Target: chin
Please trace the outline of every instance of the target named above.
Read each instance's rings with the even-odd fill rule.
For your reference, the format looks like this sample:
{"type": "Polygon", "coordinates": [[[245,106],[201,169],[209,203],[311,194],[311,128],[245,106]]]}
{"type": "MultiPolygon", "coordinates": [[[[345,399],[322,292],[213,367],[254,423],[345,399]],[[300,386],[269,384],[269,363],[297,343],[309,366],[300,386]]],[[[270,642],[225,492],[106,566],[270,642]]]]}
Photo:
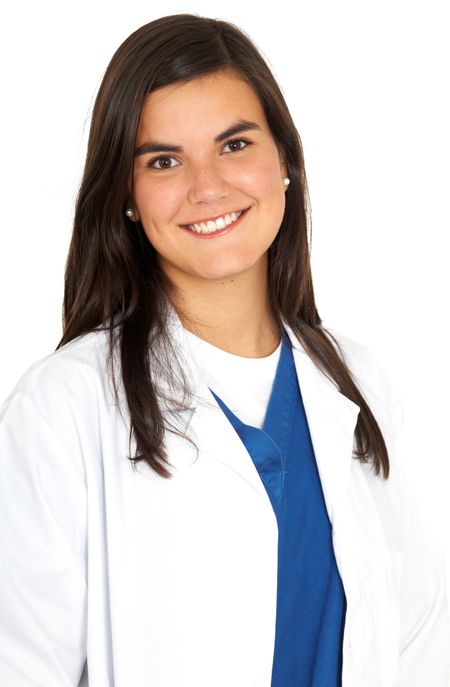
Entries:
{"type": "Polygon", "coordinates": [[[210,264],[206,267],[198,272],[198,276],[204,279],[211,280],[222,280],[234,278],[248,271],[255,266],[255,262],[248,262],[242,263],[236,264],[220,264],[212,265],[210,264]]]}
{"type": "Polygon", "coordinates": [[[193,279],[216,280],[228,278],[246,271],[252,265],[251,261],[235,260],[225,259],[225,256],[216,256],[207,259],[203,258],[200,260],[190,261],[190,265],[187,261],[169,261],[160,257],[160,265],[162,269],[171,279],[175,281],[182,276],[193,279]]]}

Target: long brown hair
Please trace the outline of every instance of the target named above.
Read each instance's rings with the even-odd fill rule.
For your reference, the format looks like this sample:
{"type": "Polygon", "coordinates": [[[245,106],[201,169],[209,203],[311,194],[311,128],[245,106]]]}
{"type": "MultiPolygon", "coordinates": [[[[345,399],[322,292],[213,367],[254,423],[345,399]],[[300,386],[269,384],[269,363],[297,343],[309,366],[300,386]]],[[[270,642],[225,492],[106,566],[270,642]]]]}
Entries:
{"type": "Polygon", "coordinates": [[[376,475],[389,476],[389,459],[383,436],[373,415],[357,386],[332,335],[323,327],[315,304],[310,262],[310,208],[301,141],[280,89],[264,59],[246,34],[232,23],[190,14],[178,14],[160,18],[141,27],[127,38],[115,53],[105,73],[94,105],[84,172],[76,203],[73,231],[66,265],[63,313],[63,336],[56,349],[87,332],[103,329],[109,332],[109,364],[114,379],[114,351],[119,348],[121,373],[130,419],[130,439],[135,438],[137,454],[128,457],[134,463],[144,459],[161,477],[171,477],[162,441],[167,428],[158,400],[158,393],[152,373],[156,350],[168,350],[170,343],[167,328],[167,297],[172,285],[159,266],[155,252],[140,223],[134,224],[124,215],[133,171],[135,142],[141,112],[146,96],[157,88],[230,68],[251,86],[259,98],[276,145],[283,154],[291,182],[286,194],[286,207],[280,229],[268,253],[270,305],[280,325],[283,318],[294,331],[315,363],[336,385],[341,392],[360,407],[355,433],[356,445],[353,456],[363,462],[371,462],[376,475]]]}

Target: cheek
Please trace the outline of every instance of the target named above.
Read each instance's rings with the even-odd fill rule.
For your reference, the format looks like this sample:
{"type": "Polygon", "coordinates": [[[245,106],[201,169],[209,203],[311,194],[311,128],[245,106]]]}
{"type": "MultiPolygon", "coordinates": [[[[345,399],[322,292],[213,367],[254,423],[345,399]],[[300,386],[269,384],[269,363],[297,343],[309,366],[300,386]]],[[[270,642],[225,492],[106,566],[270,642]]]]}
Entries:
{"type": "Polygon", "coordinates": [[[281,176],[279,167],[271,157],[252,165],[251,169],[243,170],[241,174],[241,180],[240,187],[249,195],[262,200],[275,191],[280,191],[281,176]]]}
{"type": "Polygon", "coordinates": [[[180,193],[177,189],[176,185],[166,184],[155,184],[136,183],[134,193],[135,202],[142,221],[145,224],[152,226],[170,221],[176,212],[180,202],[180,193]]]}

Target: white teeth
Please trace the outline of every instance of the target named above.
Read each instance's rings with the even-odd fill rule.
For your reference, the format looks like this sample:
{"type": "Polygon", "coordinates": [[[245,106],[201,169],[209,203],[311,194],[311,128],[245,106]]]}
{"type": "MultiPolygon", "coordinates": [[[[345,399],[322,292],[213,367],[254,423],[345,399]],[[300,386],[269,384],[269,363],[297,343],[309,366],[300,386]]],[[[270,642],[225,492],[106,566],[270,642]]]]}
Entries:
{"type": "Polygon", "coordinates": [[[215,222],[216,226],[221,229],[226,227],[225,219],[223,217],[219,217],[215,222]]]}
{"type": "Polygon", "coordinates": [[[233,212],[222,217],[217,218],[215,221],[209,219],[205,224],[205,222],[187,225],[188,228],[196,233],[200,233],[205,234],[213,232],[219,229],[222,229],[236,221],[239,218],[243,211],[239,211],[237,212],[233,212]]]}

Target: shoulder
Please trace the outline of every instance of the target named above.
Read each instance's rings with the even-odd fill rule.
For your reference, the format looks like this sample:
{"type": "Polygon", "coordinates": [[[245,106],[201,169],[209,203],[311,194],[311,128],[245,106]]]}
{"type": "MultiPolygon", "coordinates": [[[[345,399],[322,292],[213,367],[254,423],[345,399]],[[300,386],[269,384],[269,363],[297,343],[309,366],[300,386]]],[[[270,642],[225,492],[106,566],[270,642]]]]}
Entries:
{"type": "Polygon", "coordinates": [[[397,430],[404,420],[404,401],[395,381],[389,373],[384,363],[370,347],[345,335],[334,329],[326,329],[333,338],[343,359],[351,373],[354,380],[375,416],[380,418],[385,426],[387,418],[393,430],[397,430]]]}
{"type": "Polygon", "coordinates": [[[16,393],[26,393],[32,395],[38,392],[43,396],[51,394],[57,384],[76,388],[80,383],[80,378],[97,377],[102,376],[107,350],[107,340],[105,332],[90,332],[77,338],[45,356],[35,361],[27,367],[16,383],[6,400],[16,393]]]}
{"type": "Polygon", "coordinates": [[[84,334],[46,356],[34,362],[26,369],[0,407],[0,421],[13,420],[14,417],[29,416],[32,412],[39,416],[41,420],[61,436],[66,433],[76,432],[77,421],[82,419],[84,427],[97,416],[100,408],[112,402],[112,388],[107,369],[108,336],[106,331],[96,331],[84,334]]]}
{"type": "MultiPolygon", "coordinates": [[[[404,406],[402,396],[384,364],[369,346],[346,335],[336,329],[323,326],[322,331],[333,346],[339,357],[345,364],[355,383],[384,432],[391,434],[403,420],[404,406]]],[[[302,342],[289,326],[285,325],[291,339],[304,355],[309,356],[302,342]]],[[[328,381],[336,386],[337,382],[328,381]]]]}
{"type": "Polygon", "coordinates": [[[338,350],[346,363],[350,367],[352,372],[363,379],[369,377],[375,381],[378,377],[379,382],[385,382],[387,378],[386,370],[374,352],[370,347],[363,343],[347,336],[335,329],[327,328],[326,331],[333,339],[337,346],[338,350]]]}

